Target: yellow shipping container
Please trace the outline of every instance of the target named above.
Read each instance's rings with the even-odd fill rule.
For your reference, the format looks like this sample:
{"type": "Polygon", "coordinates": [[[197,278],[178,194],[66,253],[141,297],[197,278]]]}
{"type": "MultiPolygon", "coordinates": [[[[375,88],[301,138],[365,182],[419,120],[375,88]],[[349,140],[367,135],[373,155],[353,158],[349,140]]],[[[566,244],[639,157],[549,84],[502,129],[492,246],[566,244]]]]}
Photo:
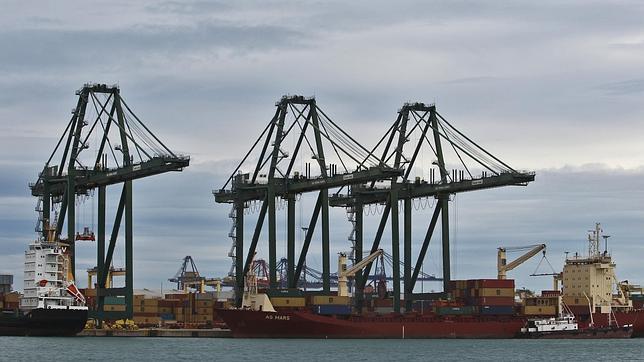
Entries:
{"type": "Polygon", "coordinates": [[[271,301],[274,307],[305,307],[306,303],[306,301],[304,297],[272,297],[271,301]]]}
{"type": "Polygon", "coordinates": [[[556,306],[524,306],[524,315],[546,315],[550,316],[552,315],[556,315],[556,306]]]}
{"type": "Polygon", "coordinates": [[[195,306],[198,308],[212,308],[214,305],[214,301],[212,300],[196,300],[195,306]]]}
{"type": "Polygon", "coordinates": [[[211,322],[213,321],[213,317],[211,313],[211,315],[204,315],[198,314],[193,316],[193,321],[196,322],[211,322]]]}
{"type": "Polygon", "coordinates": [[[196,310],[196,314],[203,315],[213,315],[213,309],[211,308],[199,308],[197,309],[196,310]]]}
{"type": "Polygon", "coordinates": [[[144,305],[140,306],[139,306],[136,311],[146,313],[159,313],[159,307],[155,306],[151,306],[144,305]]]}
{"type": "Polygon", "coordinates": [[[338,305],[346,305],[350,304],[350,298],[347,296],[312,296],[311,301],[313,305],[331,304],[338,305]]]}
{"type": "Polygon", "coordinates": [[[471,289],[471,296],[476,297],[514,297],[515,291],[514,293],[514,288],[481,288],[477,289],[471,289]]]}
{"type": "Polygon", "coordinates": [[[7,303],[18,303],[20,299],[20,295],[16,292],[10,292],[12,293],[5,294],[4,297],[4,302],[7,303]]]}
{"type": "Polygon", "coordinates": [[[144,306],[158,306],[159,300],[160,299],[144,299],[143,301],[144,306]]]}

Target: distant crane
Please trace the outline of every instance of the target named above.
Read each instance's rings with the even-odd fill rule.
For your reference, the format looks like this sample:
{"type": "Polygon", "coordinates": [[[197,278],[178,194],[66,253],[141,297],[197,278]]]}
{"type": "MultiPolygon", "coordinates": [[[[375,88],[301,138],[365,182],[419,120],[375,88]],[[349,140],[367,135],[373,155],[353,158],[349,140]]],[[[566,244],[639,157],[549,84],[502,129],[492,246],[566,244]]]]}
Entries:
{"type": "Polygon", "coordinates": [[[170,282],[177,283],[177,289],[187,292],[189,287],[190,288],[198,289],[200,293],[204,292],[206,286],[213,286],[219,291],[221,288],[221,280],[214,278],[207,278],[200,275],[196,265],[191,256],[186,256],[183,260],[182,265],[177,272],[172,278],[168,279],[170,282]]]}
{"type": "Polygon", "coordinates": [[[545,254],[546,244],[539,244],[537,245],[532,245],[520,247],[499,247],[498,250],[497,265],[498,275],[498,279],[506,279],[506,275],[508,271],[512,270],[523,263],[531,258],[541,251],[542,251],[545,258],[545,254]],[[527,249],[530,248],[530,250],[513,261],[507,264],[506,252],[511,251],[518,251],[527,249]]]}

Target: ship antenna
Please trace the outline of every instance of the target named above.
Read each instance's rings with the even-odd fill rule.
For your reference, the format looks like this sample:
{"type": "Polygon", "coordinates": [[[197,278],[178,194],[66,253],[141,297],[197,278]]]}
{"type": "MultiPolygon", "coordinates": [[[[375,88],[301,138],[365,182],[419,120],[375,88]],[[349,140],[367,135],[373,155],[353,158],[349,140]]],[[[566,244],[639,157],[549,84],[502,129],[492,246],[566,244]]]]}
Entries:
{"type": "Polygon", "coordinates": [[[607,241],[610,236],[611,235],[602,235],[603,239],[604,237],[605,247],[604,253],[606,256],[607,252],[607,241]]]}

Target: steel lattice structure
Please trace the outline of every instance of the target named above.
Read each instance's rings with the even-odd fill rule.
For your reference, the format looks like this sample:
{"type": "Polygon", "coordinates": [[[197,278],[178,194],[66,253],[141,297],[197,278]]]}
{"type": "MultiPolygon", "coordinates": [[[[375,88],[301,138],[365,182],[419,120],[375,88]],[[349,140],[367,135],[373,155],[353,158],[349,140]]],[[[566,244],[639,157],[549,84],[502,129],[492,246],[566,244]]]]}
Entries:
{"type": "Polygon", "coordinates": [[[133,308],[133,204],[132,180],[172,171],[180,171],[189,165],[189,157],[177,155],[164,145],[134,113],[121,96],[119,87],[102,84],[87,84],[77,91],[78,101],[71,118],[65,130],[35,183],[30,185],[32,195],[38,197],[42,206],[39,221],[43,239],[69,244],[71,251],[71,268],[73,276],[75,272],[74,246],[76,239],[76,196],[88,195],[92,190],[98,190],[97,221],[97,309],[94,314],[98,320],[132,318],[133,308]],[[109,269],[112,265],[115,247],[123,218],[125,218],[125,286],[121,288],[105,288],[109,269]],[[107,186],[123,184],[108,244],[106,250],[106,202],[107,186]],[[103,311],[105,296],[124,296],[126,304],[126,312],[103,311]],[[91,153],[91,140],[96,140],[97,147],[91,153]],[[58,165],[51,164],[57,155],[61,157],[58,165]],[[65,220],[67,225],[66,239],[64,231],[65,220]],[[57,210],[52,217],[52,209],[57,210]]]}

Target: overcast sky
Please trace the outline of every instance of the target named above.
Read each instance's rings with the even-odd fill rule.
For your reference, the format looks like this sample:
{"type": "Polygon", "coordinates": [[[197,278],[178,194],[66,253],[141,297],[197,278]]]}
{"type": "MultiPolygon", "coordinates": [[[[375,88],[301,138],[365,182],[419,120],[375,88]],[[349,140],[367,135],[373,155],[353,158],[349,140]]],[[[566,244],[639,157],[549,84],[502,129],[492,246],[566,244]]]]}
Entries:
{"type": "MultiPolygon", "coordinates": [[[[135,287],[158,287],[176,272],[184,255],[193,255],[203,275],[224,276],[230,267],[228,205],[216,205],[210,191],[219,187],[273,115],[275,102],[284,94],[315,96],[320,107],[365,146],[373,146],[395,119],[397,110],[406,101],[435,102],[442,116],[514,168],[537,171],[537,180],[527,187],[512,187],[459,195],[452,204],[453,273],[456,278],[495,277],[497,246],[547,242],[552,265],[561,269],[565,251],[584,251],[586,231],[602,221],[618,266],[618,278],[644,283],[641,259],[644,255],[644,146],[641,140],[644,128],[644,5],[640,2],[544,1],[536,3],[497,2],[317,2],[113,1],[100,2],[70,1],[39,4],[21,1],[4,1],[0,13],[0,91],[0,271],[17,275],[16,288],[21,287],[23,249],[34,236],[36,199],[30,198],[27,183],[34,181],[64,129],[77,100],[73,92],[87,82],[116,83],[133,111],[172,149],[192,157],[190,167],[183,172],[162,175],[135,182],[135,287]]],[[[343,210],[334,210],[333,254],[348,247],[349,226],[343,210]]],[[[530,278],[539,258],[510,273],[521,287],[549,288],[551,280],[530,278]]],[[[95,247],[90,244],[79,246],[78,271],[95,265],[95,247]]],[[[425,271],[440,274],[440,249],[430,249],[425,271]]],[[[429,218],[426,211],[417,213],[419,233],[429,218]]],[[[319,248],[312,247],[310,263],[319,267],[319,248]]]]}

